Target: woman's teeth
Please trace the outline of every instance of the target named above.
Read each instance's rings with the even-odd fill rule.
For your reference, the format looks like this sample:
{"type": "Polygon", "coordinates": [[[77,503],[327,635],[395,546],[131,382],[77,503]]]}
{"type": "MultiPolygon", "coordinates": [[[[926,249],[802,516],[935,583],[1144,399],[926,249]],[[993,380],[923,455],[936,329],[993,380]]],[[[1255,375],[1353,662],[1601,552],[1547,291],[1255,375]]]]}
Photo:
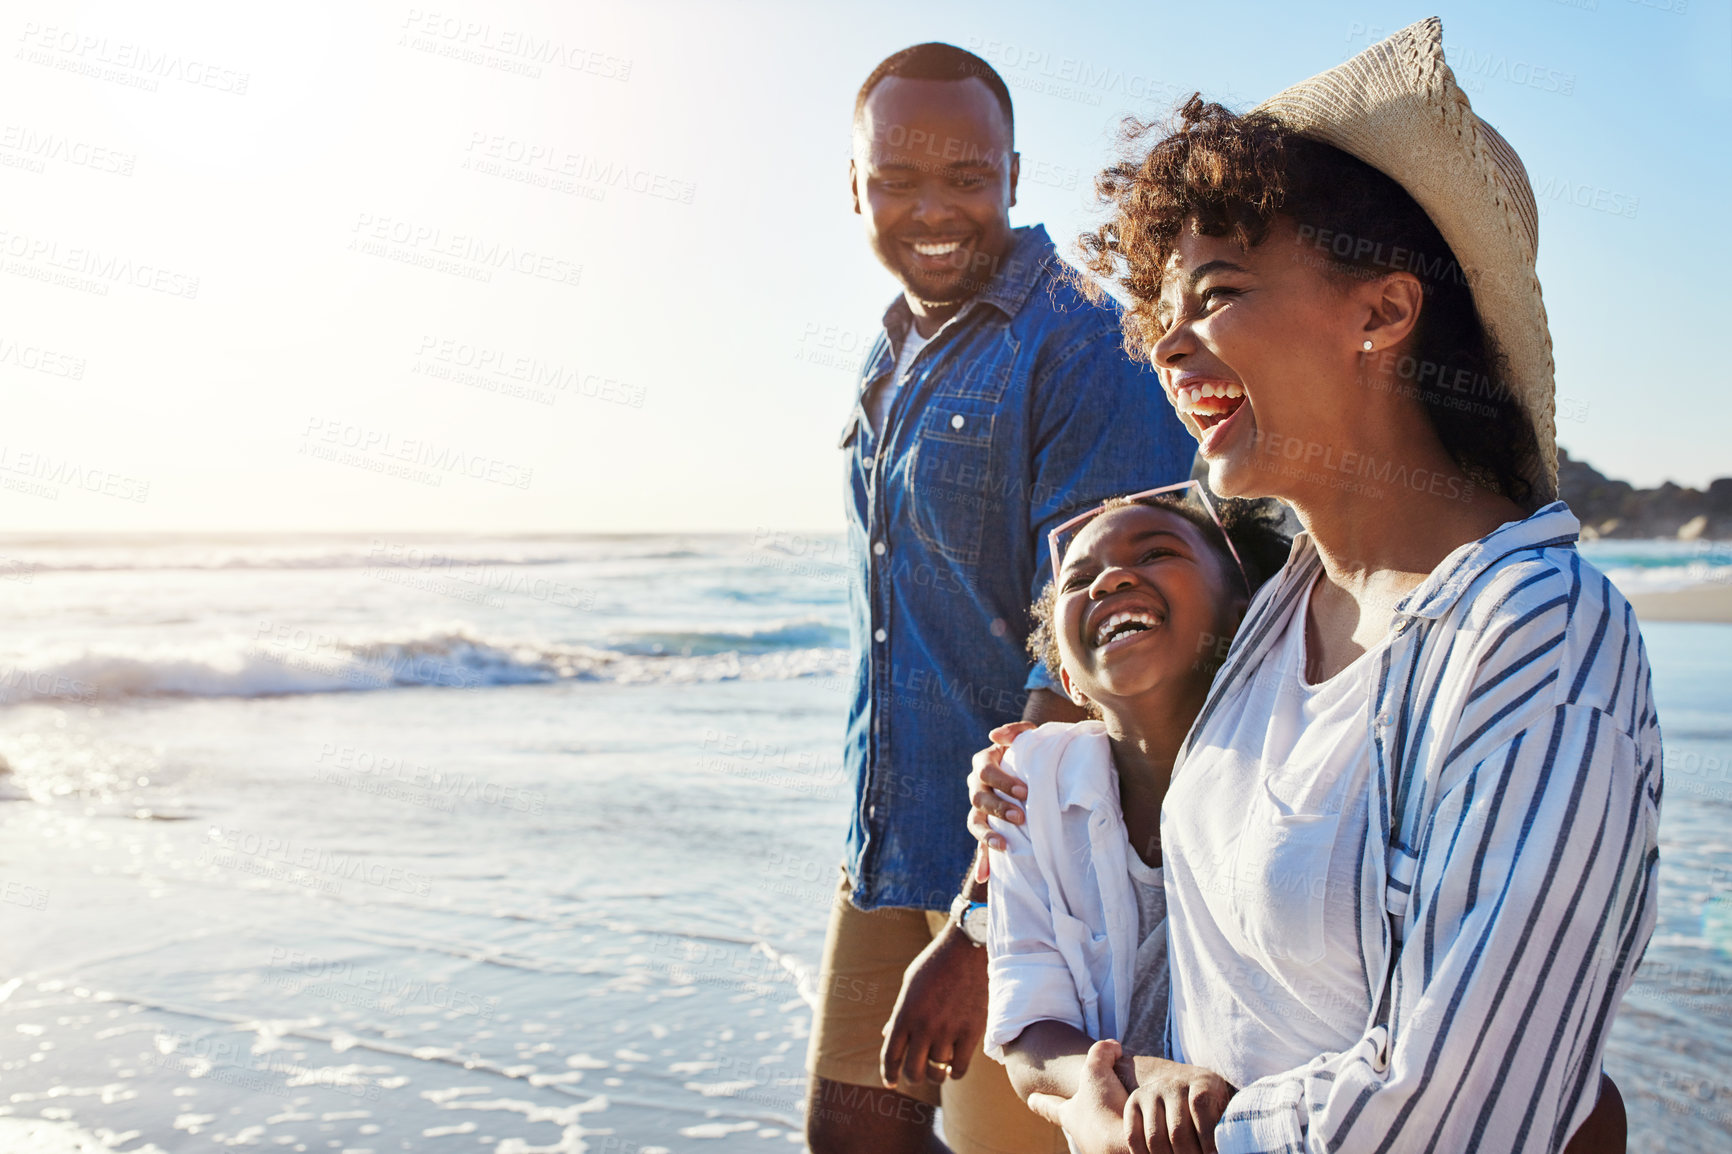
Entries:
{"type": "Polygon", "coordinates": [[[1176,404],[1180,411],[1191,414],[1202,413],[1212,415],[1219,414],[1229,407],[1221,402],[1242,399],[1245,391],[1238,384],[1224,383],[1220,384],[1210,384],[1178,389],[1175,394],[1176,404]]]}
{"type": "Polygon", "coordinates": [[[1116,640],[1118,635],[1154,629],[1159,625],[1159,620],[1154,615],[1144,612],[1120,612],[1112,615],[1097,628],[1094,642],[1097,648],[1106,645],[1109,641],[1116,640]]]}
{"type": "Polygon", "coordinates": [[[947,256],[959,249],[962,242],[958,240],[939,243],[927,243],[915,242],[912,246],[918,255],[930,257],[937,256],[947,256]]]}

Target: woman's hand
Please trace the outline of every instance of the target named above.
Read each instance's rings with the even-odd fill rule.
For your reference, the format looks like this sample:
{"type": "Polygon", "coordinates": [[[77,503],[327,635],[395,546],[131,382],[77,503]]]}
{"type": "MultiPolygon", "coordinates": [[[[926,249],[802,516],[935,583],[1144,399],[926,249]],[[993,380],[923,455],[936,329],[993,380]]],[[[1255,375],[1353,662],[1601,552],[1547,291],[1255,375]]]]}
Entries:
{"type": "MultiPolygon", "coordinates": [[[[971,771],[967,779],[971,806],[968,822],[970,833],[986,848],[1003,850],[1006,846],[1001,836],[991,831],[987,818],[989,814],[1020,825],[1026,820],[1023,810],[1012,802],[1027,800],[1026,784],[1002,769],[1001,764],[1005,752],[1020,734],[1036,727],[1034,722],[1018,721],[994,728],[988,735],[993,745],[973,755],[971,771]]],[[[989,873],[987,854],[976,854],[976,881],[986,881],[989,873]]]]}
{"type": "Polygon", "coordinates": [[[1054,1117],[1042,1111],[1042,1115],[1060,1124],[1075,1150],[1081,1154],[1133,1154],[1133,1147],[1128,1143],[1125,1112],[1128,1101],[1127,1091],[1115,1067],[1121,1063],[1122,1051],[1118,1041],[1108,1039],[1093,1043],[1087,1054],[1082,1079],[1075,1094],[1062,1102],[1054,1117]]]}
{"type": "Polygon", "coordinates": [[[1215,1151],[1214,1130],[1234,1093],[1234,1088],[1213,1072],[1202,1067],[1139,1055],[1134,1062],[1137,1087],[1131,1092],[1123,1112],[1127,1143],[1134,1154],[1211,1154],[1215,1151]]]}

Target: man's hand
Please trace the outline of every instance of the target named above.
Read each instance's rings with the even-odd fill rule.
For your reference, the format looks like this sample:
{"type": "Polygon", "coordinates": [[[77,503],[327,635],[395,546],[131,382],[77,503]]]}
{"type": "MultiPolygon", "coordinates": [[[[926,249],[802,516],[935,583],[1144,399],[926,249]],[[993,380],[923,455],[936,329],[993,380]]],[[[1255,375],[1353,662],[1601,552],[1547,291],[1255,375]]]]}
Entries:
{"type": "MultiPolygon", "coordinates": [[[[989,814],[1017,824],[1025,822],[1024,812],[1012,800],[1026,800],[1027,789],[1024,783],[1001,768],[1004,753],[1021,733],[1037,727],[1032,721],[1016,721],[997,727],[988,734],[993,745],[975,754],[967,781],[972,809],[967,820],[970,833],[986,848],[1003,850],[1006,846],[1001,836],[991,831],[986,818],[989,814]]],[[[975,881],[986,881],[990,872],[987,855],[979,852],[976,856],[975,881]]]]}
{"type": "Polygon", "coordinates": [[[1136,1086],[1129,1096],[1123,1112],[1126,1140],[1134,1154],[1214,1154],[1214,1130],[1235,1091],[1233,1087],[1207,1068],[1139,1055],[1134,1061],[1136,1086]]]}
{"type": "Polygon", "coordinates": [[[908,967],[893,1013],[885,1029],[885,1041],[881,1051],[881,1075],[885,1085],[894,1088],[900,1083],[943,1082],[946,1072],[928,1065],[933,1062],[947,1063],[950,1077],[961,1078],[983,1036],[987,1014],[988,978],[986,950],[971,943],[956,925],[948,925],[908,967]]]}

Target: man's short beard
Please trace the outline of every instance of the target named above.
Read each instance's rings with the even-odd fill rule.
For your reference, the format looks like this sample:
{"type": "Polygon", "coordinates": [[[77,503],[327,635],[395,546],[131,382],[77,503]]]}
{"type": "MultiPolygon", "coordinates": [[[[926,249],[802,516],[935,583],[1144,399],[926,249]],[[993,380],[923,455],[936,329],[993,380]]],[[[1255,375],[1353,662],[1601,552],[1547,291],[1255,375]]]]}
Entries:
{"type": "Polygon", "coordinates": [[[953,289],[942,298],[926,294],[916,290],[911,293],[923,308],[946,308],[964,304],[982,291],[989,282],[972,275],[968,272],[964,273],[953,289]]]}

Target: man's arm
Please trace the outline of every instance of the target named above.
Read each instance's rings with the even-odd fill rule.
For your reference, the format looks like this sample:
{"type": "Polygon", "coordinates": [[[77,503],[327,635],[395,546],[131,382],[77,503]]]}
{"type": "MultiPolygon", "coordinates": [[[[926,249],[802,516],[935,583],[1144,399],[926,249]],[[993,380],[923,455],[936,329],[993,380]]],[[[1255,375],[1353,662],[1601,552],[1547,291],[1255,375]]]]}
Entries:
{"type": "MultiPolygon", "coordinates": [[[[929,1058],[951,1062],[953,1077],[965,1073],[974,1048],[984,1033],[987,1014],[987,951],[973,944],[952,921],[907,968],[881,1051],[881,1075],[887,1086],[906,1082],[943,1081],[927,1063],[929,1058]]],[[[1049,721],[1075,721],[1084,719],[1085,711],[1058,693],[1043,689],[1030,690],[1023,714],[1024,722],[1035,726],[1049,721]]],[[[984,867],[985,851],[978,848],[976,862],[960,892],[971,902],[987,901],[987,883],[975,876],[984,867]]]]}

